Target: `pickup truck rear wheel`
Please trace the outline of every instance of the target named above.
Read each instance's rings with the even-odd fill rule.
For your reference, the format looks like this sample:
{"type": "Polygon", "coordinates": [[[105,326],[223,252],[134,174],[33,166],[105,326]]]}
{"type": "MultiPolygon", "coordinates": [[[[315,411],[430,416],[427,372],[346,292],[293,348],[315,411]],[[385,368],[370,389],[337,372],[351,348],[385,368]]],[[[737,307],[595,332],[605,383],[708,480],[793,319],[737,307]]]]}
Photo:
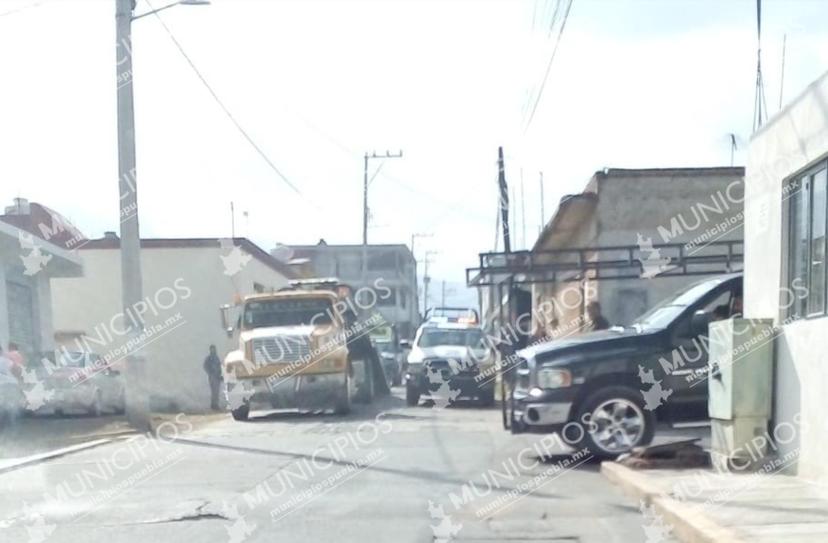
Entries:
{"type": "Polygon", "coordinates": [[[490,387],[492,388],[485,389],[481,392],[480,397],[480,401],[484,407],[492,407],[495,403],[495,392],[494,387],[490,387]]]}
{"type": "Polygon", "coordinates": [[[354,401],[359,403],[370,404],[374,398],[374,376],[369,362],[367,360],[362,362],[362,374],[357,385],[357,389],[354,401]]]}
{"type": "Polygon", "coordinates": [[[334,409],[334,413],[337,415],[348,415],[351,411],[351,379],[349,374],[345,374],[345,378],[344,391],[342,391],[341,395],[337,400],[334,409]]]}
{"type": "Polygon", "coordinates": [[[624,386],[609,386],[595,391],[582,402],[578,414],[578,421],[582,427],[577,431],[580,438],[574,446],[580,449],[586,448],[595,456],[602,459],[610,459],[630,451],[635,447],[647,445],[653,440],[656,420],[653,411],[645,410],[640,392],[624,386]]]}
{"type": "Polygon", "coordinates": [[[231,414],[234,420],[239,421],[247,421],[248,419],[250,408],[250,403],[245,403],[239,407],[235,409],[231,410],[231,414]]]}

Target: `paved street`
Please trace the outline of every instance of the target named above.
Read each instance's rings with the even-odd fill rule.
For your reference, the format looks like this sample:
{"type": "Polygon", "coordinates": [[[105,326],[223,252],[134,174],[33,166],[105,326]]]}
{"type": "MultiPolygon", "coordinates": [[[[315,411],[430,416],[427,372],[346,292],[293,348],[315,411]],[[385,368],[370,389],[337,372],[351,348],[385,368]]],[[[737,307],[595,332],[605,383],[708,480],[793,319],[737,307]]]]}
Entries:
{"type": "Polygon", "coordinates": [[[190,430],[188,422],[164,425],[160,440],[124,440],[0,475],[0,525],[3,541],[207,541],[213,542],[270,541],[551,541],[646,542],[637,502],[625,497],[598,473],[598,463],[550,449],[548,437],[511,436],[500,428],[499,410],[474,407],[406,407],[398,389],[393,396],[360,408],[346,419],[325,415],[265,412],[244,424],[224,418],[190,430]],[[541,463],[536,452],[549,450],[554,454],[541,463]]]}

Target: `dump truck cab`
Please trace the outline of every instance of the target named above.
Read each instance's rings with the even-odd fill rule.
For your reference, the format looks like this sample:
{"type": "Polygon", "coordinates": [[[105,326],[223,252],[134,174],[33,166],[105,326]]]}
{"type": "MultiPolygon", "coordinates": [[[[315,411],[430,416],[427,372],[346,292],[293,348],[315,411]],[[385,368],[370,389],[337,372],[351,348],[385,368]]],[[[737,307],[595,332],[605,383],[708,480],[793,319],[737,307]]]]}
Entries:
{"type": "MultiPolygon", "coordinates": [[[[251,409],[262,404],[275,409],[285,408],[315,410],[331,409],[340,415],[350,412],[352,401],[372,400],[373,385],[368,357],[355,353],[348,329],[353,326],[354,316],[345,302],[349,288],[331,280],[296,281],[281,291],[247,296],[242,300],[236,326],[227,330],[237,341],[237,349],[227,354],[223,365],[226,395],[233,417],[237,420],[246,420],[251,409]]],[[[226,323],[227,305],[222,313],[226,323]]]]}

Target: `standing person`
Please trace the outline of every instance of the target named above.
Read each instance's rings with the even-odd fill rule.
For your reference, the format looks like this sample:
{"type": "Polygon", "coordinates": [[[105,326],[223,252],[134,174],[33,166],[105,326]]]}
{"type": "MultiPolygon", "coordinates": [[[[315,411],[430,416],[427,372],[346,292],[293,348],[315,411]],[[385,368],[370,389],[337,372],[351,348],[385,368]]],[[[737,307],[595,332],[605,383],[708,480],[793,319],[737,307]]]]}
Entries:
{"type": "Polygon", "coordinates": [[[13,428],[16,426],[18,417],[23,407],[23,398],[21,389],[18,383],[20,378],[14,374],[15,365],[0,346],[0,428],[6,424],[13,428]]]}
{"type": "Polygon", "coordinates": [[[599,303],[594,301],[588,303],[586,310],[590,322],[588,323],[587,331],[594,331],[608,329],[610,326],[608,320],[601,314],[601,307],[599,303]]]}
{"type": "Polygon", "coordinates": [[[7,353],[4,353],[2,346],[0,344],[0,374],[5,375],[13,375],[13,362],[8,358],[7,353]]]}
{"type": "Polygon", "coordinates": [[[6,358],[11,361],[12,365],[11,369],[14,375],[19,379],[21,379],[25,368],[25,359],[23,355],[19,350],[19,346],[14,342],[9,342],[8,347],[8,351],[6,354],[6,358]]]}
{"type": "Polygon", "coordinates": [[[219,390],[223,379],[221,371],[221,361],[217,355],[215,345],[210,345],[208,355],[205,359],[203,365],[204,370],[207,374],[211,395],[211,407],[214,411],[219,409],[219,390]]]}

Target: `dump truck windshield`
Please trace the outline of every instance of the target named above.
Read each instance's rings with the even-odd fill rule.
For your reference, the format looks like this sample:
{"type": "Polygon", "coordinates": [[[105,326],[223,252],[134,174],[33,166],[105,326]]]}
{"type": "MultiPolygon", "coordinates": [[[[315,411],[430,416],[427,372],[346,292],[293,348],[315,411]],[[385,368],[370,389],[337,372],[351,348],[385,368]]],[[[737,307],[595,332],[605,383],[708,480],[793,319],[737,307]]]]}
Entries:
{"type": "Polygon", "coordinates": [[[318,324],[331,324],[332,304],[328,299],[274,299],[248,302],[245,306],[243,319],[245,329],[274,326],[288,326],[318,324]]]}

